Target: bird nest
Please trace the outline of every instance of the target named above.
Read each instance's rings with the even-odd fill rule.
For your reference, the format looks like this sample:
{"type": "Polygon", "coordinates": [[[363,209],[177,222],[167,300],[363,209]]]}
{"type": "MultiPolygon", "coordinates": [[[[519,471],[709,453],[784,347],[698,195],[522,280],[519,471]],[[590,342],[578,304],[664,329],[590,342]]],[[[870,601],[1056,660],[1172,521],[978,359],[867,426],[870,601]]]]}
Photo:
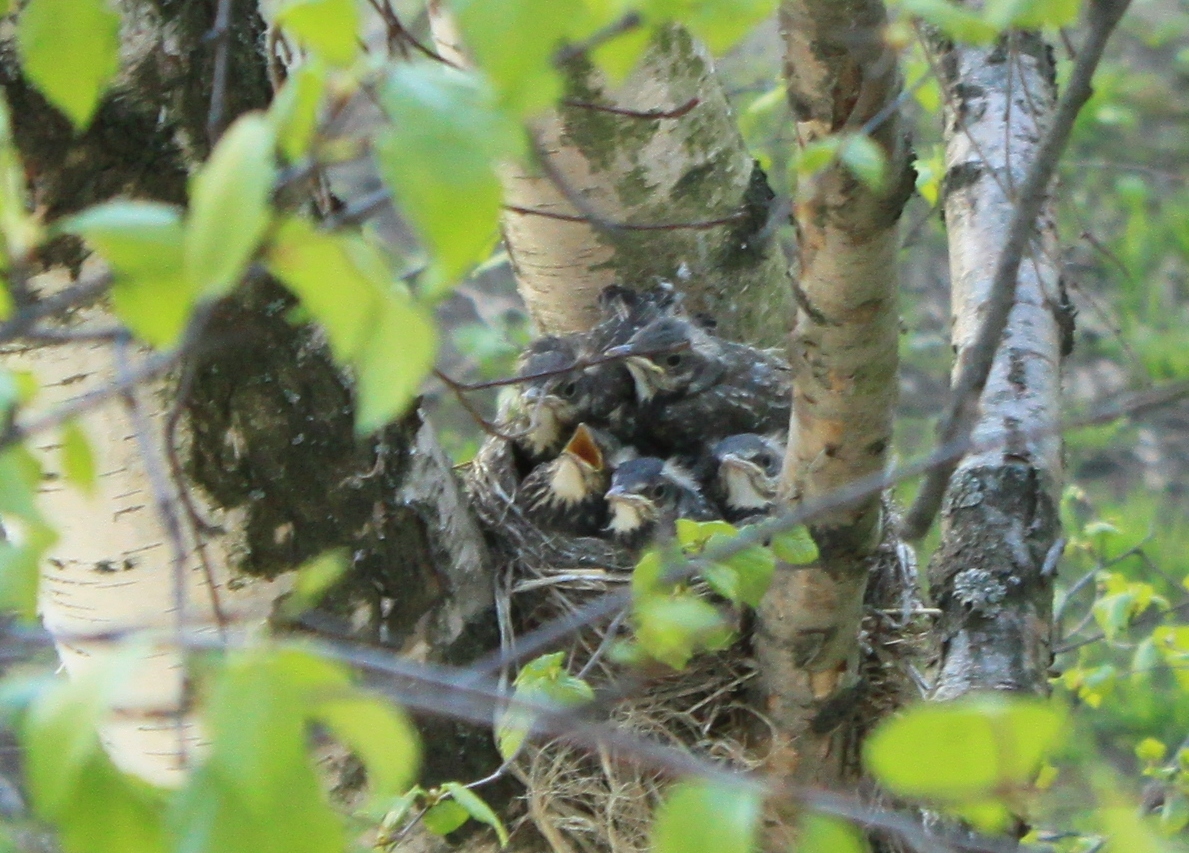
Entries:
{"type": "MultiPolygon", "coordinates": [[[[472,504],[489,539],[498,569],[497,602],[504,653],[511,655],[524,646],[519,638],[545,625],[573,625],[547,652],[565,651],[567,673],[584,679],[601,699],[609,721],[639,735],[739,770],[762,765],[769,727],[756,709],[755,670],[745,627],[729,649],[696,656],[684,670],[654,677],[617,662],[611,650],[629,634],[626,591],[642,544],[656,536],[672,536],[676,518],[756,521],[770,508],[783,451],[777,432],[789,423],[792,375],[778,354],[720,339],[709,324],[685,313],[675,292],[661,289],[642,294],[612,286],[600,297],[604,320],[588,333],[535,340],[521,359],[518,392],[498,420],[505,433],[488,437],[465,476],[472,504]],[[618,590],[620,609],[589,620],[586,605],[618,590]],[[589,494],[604,502],[602,519],[587,512],[589,494]],[[652,519],[647,537],[636,536],[644,517],[652,519]]],[[[652,813],[667,778],[607,749],[591,753],[557,741],[531,744],[520,751],[512,769],[526,785],[526,817],[554,851],[646,851],[652,813]]],[[[863,635],[865,691],[852,712],[876,719],[898,704],[911,686],[898,662],[920,610],[910,551],[888,544],[873,558],[863,635]]]]}
{"type": "MultiPolygon", "coordinates": [[[[756,670],[747,644],[741,641],[726,650],[699,655],[684,670],[646,679],[634,668],[617,664],[607,653],[614,641],[628,636],[625,614],[619,612],[583,626],[549,649],[567,651],[567,670],[584,678],[599,695],[622,696],[608,706],[607,720],[637,735],[740,769],[754,769],[764,760],[751,746],[755,730],[764,723],[747,699],[756,670]]],[[[600,538],[561,536],[540,528],[524,515],[514,498],[520,480],[508,441],[490,436],[472,462],[466,477],[474,508],[488,536],[498,567],[497,602],[504,651],[514,651],[519,637],[543,625],[570,618],[586,604],[603,595],[625,589],[631,578],[634,554],[600,538]]],[[[606,747],[592,751],[554,740],[527,744],[518,755],[512,771],[525,786],[523,823],[530,823],[555,853],[646,852],[652,815],[670,778],[606,747]]]]}

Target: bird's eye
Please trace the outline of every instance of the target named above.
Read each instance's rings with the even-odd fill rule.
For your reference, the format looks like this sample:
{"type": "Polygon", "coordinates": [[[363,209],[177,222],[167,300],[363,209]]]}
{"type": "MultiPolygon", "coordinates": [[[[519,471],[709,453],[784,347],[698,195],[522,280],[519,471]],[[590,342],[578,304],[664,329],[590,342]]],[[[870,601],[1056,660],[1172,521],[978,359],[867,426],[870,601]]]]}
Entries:
{"type": "Polygon", "coordinates": [[[683,361],[683,357],[681,353],[671,353],[665,357],[664,362],[667,367],[679,367],[683,361]]]}
{"type": "Polygon", "coordinates": [[[778,473],[779,466],[777,458],[770,454],[764,454],[759,457],[759,462],[764,472],[769,476],[773,476],[778,473]]]}
{"type": "Polygon", "coordinates": [[[655,500],[662,500],[668,496],[669,492],[667,484],[661,483],[652,487],[651,492],[651,497],[655,500]]]}
{"type": "Polygon", "coordinates": [[[562,386],[560,390],[562,396],[567,399],[573,399],[577,393],[577,382],[572,380],[562,386]]]}

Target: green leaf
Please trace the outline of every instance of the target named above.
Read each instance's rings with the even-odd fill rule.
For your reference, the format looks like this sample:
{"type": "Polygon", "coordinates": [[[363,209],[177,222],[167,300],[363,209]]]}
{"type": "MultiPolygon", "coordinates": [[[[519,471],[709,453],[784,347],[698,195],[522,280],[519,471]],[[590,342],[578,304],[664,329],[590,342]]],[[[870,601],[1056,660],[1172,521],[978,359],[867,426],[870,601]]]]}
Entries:
{"type": "Polygon", "coordinates": [[[183,238],[182,212],[176,206],[152,202],[121,199],[107,202],[91,207],[59,223],[55,230],[80,236],[99,252],[118,274],[133,277],[144,277],[178,273],[180,266],[180,254],[183,238]]]}
{"type": "Polygon", "coordinates": [[[109,710],[114,696],[127,680],[137,660],[143,659],[145,648],[126,644],[116,656],[69,680],[60,679],[35,693],[24,717],[21,735],[32,805],[39,816],[56,824],[63,849],[71,853],[124,853],[129,850],[156,853],[168,850],[162,818],[163,800],[161,793],[117,770],[100,743],[97,726],[109,710]]]}
{"type": "Polygon", "coordinates": [[[772,551],[779,560],[792,565],[807,565],[816,562],[819,557],[818,549],[807,528],[802,524],[787,530],[776,534],[772,537],[771,544],[772,551]]]}
{"type": "Polygon", "coordinates": [[[721,53],[732,46],[774,12],[777,4],[772,0],[652,0],[650,11],[658,18],[671,20],[682,24],[708,46],[713,53],[721,53]]]}
{"type": "Polygon", "coordinates": [[[452,4],[464,41],[480,66],[494,83],[502,103],[515,113],[528,116],[555,104],[561,92],[562,80],[553,65],[554,54],[564,41],[571,40],[586,30],[590,21],[589,4],[579,0],[502,0],[498,4],[485,0],[460,0],[452,4]]]}
{"type": "Polygon", "coordinates": [[[453,799],[446,799],[436,804],[425,812],[422,820],[428,831],[443,837],[461,827],[469,819],[469,815],[465,808],[453,799]]]}
{"type": "Polygon", "coordinates": [[[882,147],[868,137],[861,135],[848,135],[838,149],[839,160],[866,186],[874,192],[878,192],[884,185],[887,163],[882,147]]]}
{"type": "Polygon", "coordinates": [[[62,428],[62,468],[66,480],[76,485],[86,494],[93,494],[96,486],[96,466],[93,451],[85,432],[76,420],[70,420],[62,428]]]}
{"type": "Polygon", "coordinates": [[[916,16],[938,28],[955,40],[975,44],[986,44],[998,37],[1000,29],[985,20],[975,12],[955,5],[947,0],[899,0],[899,5],[908,13],[916,16]]]}
{"type": "Polygon", "coordinates": [[[105,88],[119,69],[119,16],[109,8],[106,0],[29,0],[18,20],[17,40],[23,71],[48,100],[68,117],[76,128],[83,128],[91,121],[105,88]]]}
{"type": "Polygon", "coordinates": [[[56,540],[56,533],[43,521],[36,503],[36,496],[42,477],[40,464],[24,445],[18,444],[0,452],[0,509],[5,531],[4,541],[0,541],[0,610],[16,611],[23,619],[33,619],[36,612],[40,560],[44,553],[56,540]]]}
{"type": "Polygon", "coordinates": [[[40,562],[45,552],[57,539],[55,532],[46,525],[38,523],[23,523],[19,521],[5,521],[10,537],[15,538],[19,530],[20,545],[10,541],[0,542],[0,611],[11,611],[17,613],[22,619],[31,620],[36,617],[40,572],[40,562]]]}
{"type": "Polygon", "coordinates": [[[322,853],[343,848],[346,833],[339,818],[327,802],[307,752],[306,721],[318,704],[331,696],[350,695],[349,677],[342,668],[300,650],[258,646],[228,654],[205,693],[205,717],[211,740],[207,760],[176,798],[173,820],[178,836],[187,840],[186,853],[322,853]]]}
{"type": "MultiPolygon", "coordinates": [[[[8,104],[5,96],[0,98],[0,230],[5,242],[3,255],[9,258],[24,259],[41,240],[41,226],[29,215],[26,194],[26,174],[13,138],[8,104]]],[[[11,312],[11,297],[6,287],[0,287],[0,317],[6,318],[11,312]]]]}
{"type": "Polygon", "coordinates": [[[992,26],[1002,31],[1011,28],[1032,29],[1064,27],[1076,23],[1082,0],[988,0],[983,11],[983,17],[992,26]]]}
{"type": "Polygon", "coordinates": [[[566,653],[558,652],[538,657],[526,664],[517,675],[513,700],[497,725],[497,747],[505,761],[517,753],[532,730],[538,714],[532,706],[540,704],[567,707],[581,704],[594,700],[593,690],[587,682],[568,673],[564,668],[566,653]]]}
{"type": "Polygon", "coordinates": [[[105,673],[96,672],[69,682],[63,678],[38,694],[24,718],[22,740],[27,760],[27,779],[33,803],[39,814],[51,819],[69,810],[71,801],[77,793],[81,778],[88,765],[102,750],[96,728],[104,708],[104,699],[108,693],[102,682],[105,673]]]}
{"type": "Polygon", "coordinates": [[[381,172],[407,216],[435,259],[425,284],[427,294],[440,296],[467,270],[488,255],[495,241],[503,191],[494,166],[515,156],[521,146],[516,125],[496,109],[492,93],[475,76],[438,64],[403,64],[393,71],[380,89],[380,100],[393,125],[377,137],[375,146],[381,172]]]}
{"type": "Polygon", "coordinates": [[[174,849],[164,824],[165,796],[141,781],[120,772],[101,748],[91,755],[80,771],[76,789],[67,808],[55,817],[63,850],[69,853],[163,853],[174,849]]]}
{"type": "Polygon", "coordinates": [[[256,251],[270,219],[269,199],[276,176],[273,126],[261,112],[243,114],[227,129],[208,160],[191,180],[190,208],[184,235],[184,262],[186,275],[194,288],[203,295],[216,296],[224,294],[238,283],[256,251]]]}
{"type": "MultiPolygon", "coordinates": [[[[703,575],[719,594],[733,601],[756,607],[769,588],[775,569],[775,558],[769,549],[757,545],[745,549],[718,562],[715,573],[721,580],[725,580],[724,570],[734,577],[721,588],[717,587],[709,572],[704,570],[703,575]]],[[[715,534],[706,545],[711,554],[716,547],[735,537],[715,534]]]]}
{"type": "Polygon", "coordinates": [[[676,669],[683,669],[693,655],[700,650],[721,648],[730,642],[731,632],[719,612],[713,606],[691,594],[680,594],[672,597],[652,596],[637,601],[634,611],[637,639],[641,647],[654,659],[676,669]]]}
{"type": "Polygon", "coordinates": [[[55,230],[77,235],[86,240],[111,265],[115,279],[112,294],[114,312],[138,338],[154,346],[167,347],[174,345],[186,327],[200,293],[185,276],[183,257],[185,233],[180,210],[174,206],[142,201],[117,200],[92,207],[60,223],[55,230]]]}
{"type": "Polygon", "coordinates": [[[357,393],[356,430],[361,434],[370,433],[402,414],[414,400],[422,381],[432,367],[436,350],[436,338],[432,321],[423,308],[407,297],[393,292],[381,307],[376,330],[357,359],[357,393]]]}
{"type": "Polygon", "coordinates": [[[331,550],[311,559],[298,568],[295,574],[294,586],[288,597],[284,599],[282,609],[286,617],[293,618],[315,606],[326,592],[342,577],[348,567],[346,552],[342,550],[331,550]]]}
{"type": "Polygon", "coordinates": [[[284,282],[299,298],[312,315],[324,326],[333,355],[339,363],[347,364],[356,358],[374,335],[388,287],[381,287],[361,271],[352,256],[348,237],[318,230],[305,219],[289,218],[276,232],[267,257],[269,271],[284,282]]]}
{"type": "Polygon", "coordinates": [[[449,792],[455,802],[459,804],[471,818],[479,822],[492,827],[496,832],[502,848],[508,844],[508,834],[503,824],[490,806],[471,790],[456,782],[446,782],[441,786],[443,790],[449,792]]]}
{"type": "Polygon", "coordinates": [[[316,57],[312,57],[290,73],[285,83],[277,93],[269,107],[267,115],[274,127],[278,147],[285,159],[290,162],[297,162],[308,153],[317,128],[322,96],[326,88],[327,76],[325,64],[316,57]]]}
{"type": "Polygon", "coordinates": [[[993,695],[978,695],[948,703],[923,703],[882,725],[868,740],[865,753],[867,766],[889,789],[904,795],[926,797],[945,802],[977,801],[1029,783],[1045,757],[1059,741],[1065,721],[1062,713],[1051,705],[1029,698],[993,695]],[[955,762],[952,756],[961,754],[964,760],[955,762]]]}
{"type": "Polygon", "coordinates": [[[658,812],[652,835],[652,850],[656,853],[750,853],[756,849],[756,839],[761,813],[761,799],[757,793],[747,787],[718,784],[703,780],[693,780],[674,784],[658,812]]]}
{"type": "Polygon", "coordinates": [[[329,62],[340,65],[350,64],[360,52],[358,39],[359,19],[356,0],[285,0],[275,14],[275,22],[329,62]]]}
{"type": "Polygon", "coordinates": [[[350,695],[317,703],[312,717],[324,723],[337,738],[350,747],[366,766],[369,791],[374,800],[388,800],[406,790],[416,777],[420,756],[418,737],[415,730],[401,711],[379,697],[358,691],[350,695]]]}
{"type": "Polygon", "coordinates": [[[708,542],[716,535],[722,540],[727,540],[738,534],[738,528],[722,520],[702,522],[682,518],[677,520],[677,541],[686,552],[699,552],[703,550],[708,542]]]}
{"type": "Polygon", "coordinates": [[[852,825],[835,817],[809,811],[802,817],[796,853],[866,853],[868,847],[862,834],[852,825]]]}

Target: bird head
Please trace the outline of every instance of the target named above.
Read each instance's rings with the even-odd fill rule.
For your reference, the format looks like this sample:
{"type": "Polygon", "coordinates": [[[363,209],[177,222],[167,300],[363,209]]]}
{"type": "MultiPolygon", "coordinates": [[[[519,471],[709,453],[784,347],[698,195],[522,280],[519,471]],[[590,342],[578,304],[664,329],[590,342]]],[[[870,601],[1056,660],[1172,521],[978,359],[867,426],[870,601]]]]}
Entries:
{"type": "Polygon", "coordinates": [[[762,511],[770,507],[776,496],[777,484],[783,453],[776,441],[756,434],[747,433],[727,437],[715,444],[711,451],[717,466],[718,487],[729,509],[739,511],[762,511]]]}
{"type": "Polygon", "coordinates": [[[522,357],[517,376],[524,378],[513,405],[516,420],[526,424],[518,441],[535,455],[539,456],[555,451],[565,438],[568,428],[577,420],[579,389],[579,380],[572,373],[555,373],[572,366],[578,357],[577,347],[564,338],[547,338],[534,343],[534,347],[522,357]]]}
{"type": "Polygon", "coordinates": [[[711,386],[722,373],[721,346],[717,339],[686,317],[665,316],[647,324],[633,335],[626,344],[608,349],[606,356],[626,356],[625,363],[634,381],[638,400],[645,403],[659,394],[686,394],[697,393],[711,386]]]}
{"type": "Polygon", "coordinates": [[[555,462],[550,481],[550,489],[554,497],[566,503],[580,502],[601,491],[605,484],[606,472],[603,453],[586,424],[579,424],[555,462]]]}
{"type": "Polygon", "coordinates": [[[662,521],[670,525],[681,513],[681,508],[692,497],[699,497],[697,483],[690,474],[674,462],[652,457],[641,457],[625,461],[616,469],[606,496],[610,517],[607,530],[618,539],[637,539],[647,535],[662,521]]]}

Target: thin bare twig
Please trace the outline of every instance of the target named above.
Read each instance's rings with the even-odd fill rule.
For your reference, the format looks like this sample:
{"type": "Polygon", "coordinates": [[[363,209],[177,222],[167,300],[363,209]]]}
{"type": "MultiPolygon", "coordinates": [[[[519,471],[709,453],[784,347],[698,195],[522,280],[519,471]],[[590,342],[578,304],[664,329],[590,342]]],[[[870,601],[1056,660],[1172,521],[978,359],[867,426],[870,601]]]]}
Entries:
{"type": "Polygon", "coordinates": [[[230,23],[231,0],[218,0],[213,26],[207,38],[215,44],[215,50],[211,99],[207,122],[208,145],[213,149],[223,130],[231,34],[230,23]]]}
{"type": "Polygon", "coordinates": [[[648,110],[642,111],[591,102],[572,99],[563,99],[562,104],[569,107],[607,113],[635,119],[650,120],[674,119],[683,117],[699,105],[700,100],[696,95],[683,104],[675,108],[667,110],[648,110]]]}
{"type": "MultiPolygon", "coordinates": [[[[127,382],[130,367],[128,357],[129,341],[127,337],[116,343],[114,354],[117,378],[124,387],[121,395],[128,410],[141,460],[153,497],[155,509],[170,546],[173,589],[172,590],[175,632],[179,654],[185,654],[186,618],[186,552],[182,527],[176,508],[176,499],[170,488],[170,481],[159,463],[158,448],[152,438],[153,428],[138,399],[135,383],[127,382]]],[[[175,720],[178,754],[184,763],[188,754],[183,716],[179,711],[175,720]]]]}
{"type": "Polygon", "coordinates": [[[90,278],[85,279],[67,288],[21,308],[9,319],[0,325],[0,344],[22,336],[40,320],[60,315],[72,309],[89,303],[105,293],[111,286],[113,277],[109,270],[90,278]]]}
{"type": "MultiPolygon", "coordinates": [[[[1067,145],[1076,117],[1092,92],[1091,81],[1108,39],[1131,0],[1092,0],[1089,4],[1090,32],[1075,65],[1065,93],[1058,103],[1052,125],[1042,141],[1022,183],[1003,249],[1000,254],[991,286],[987,313],[972,346],[965,351],[947,407],[938,426],[939,443],[945,445],[970,432],[976,421],[981,393],[985,385],[1015,299],[1019,267],[1035,229],[1036,221],[1061,155],[1067,145]]],[[[928,472],[916,499],[904,518],[900,534],[909,541],[918,540],[928,531],[939,508],[951,475],[960,461],[961,456],[928,472]]]]}

